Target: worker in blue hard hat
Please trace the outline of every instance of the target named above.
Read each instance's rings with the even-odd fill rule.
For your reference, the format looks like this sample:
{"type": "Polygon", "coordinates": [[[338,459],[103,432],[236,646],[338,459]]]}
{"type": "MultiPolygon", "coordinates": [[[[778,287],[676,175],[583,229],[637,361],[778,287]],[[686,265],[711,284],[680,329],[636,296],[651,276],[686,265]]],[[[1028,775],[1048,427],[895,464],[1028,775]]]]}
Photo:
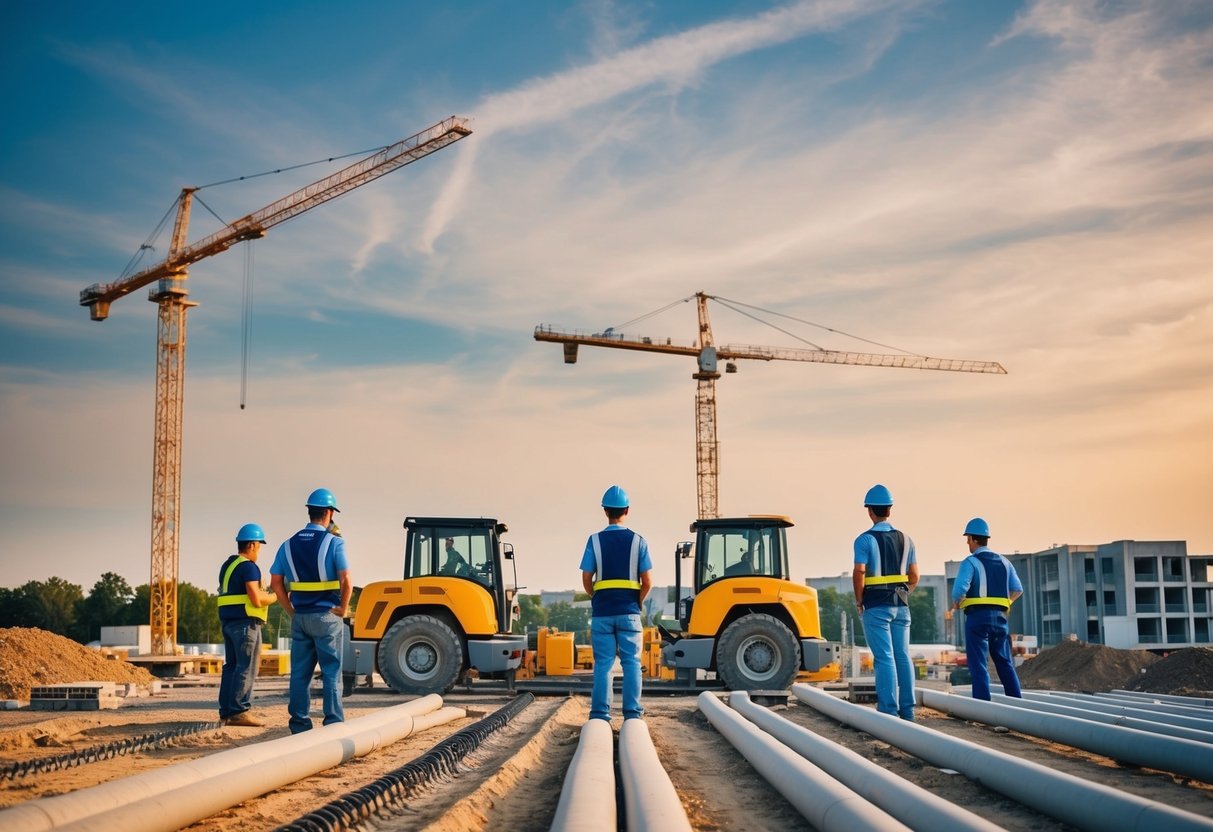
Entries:
{"type": "Polygon", "coordinates": [[[640,658],[643,642],[641,606],[651,587],[651,559],[647,543],[641,535],[623,526],[623,521],[630,511],[630,502],[625,490],[613,484],[604,494],[601,503],[608,525],[588,538],[580,564],[585,591],[592,597],[591,640],[593,656],[593,682],[591,696],[590,718],[610,721],[612,700],[611,670],[618,656],[622,671],[622,708],[624,720],[642,717],[641,693],[642,687],[640,658]]]}
{"type": "Polygon", "coordinates": [[[988,660],[992,658],[1005,696],[1022,697],[1021,689],[1011,654],[1009,628],[1007,615],[1013,602],[1022,595],[1023,587],[1014,567],[1007,558],[989,549],[990,527],[986,520],[977,516],[968,522],[963,532],[970,554],[961,564],[952,590],[952,610],[963,610],[965,614],[965,645],[973,699],[991,700],[988,660]]]}
{"type": "Polygon", "coordinates": [[[342,700],[341,668],[345,629],[344,618],[348,611],[353,589],[343,538],[332,531],[334,514],[339,511],[335,497],[328,489],[320,488],[313,491],[305,501],[310,523],[280,546],[271,569],[271,585],[284,610],[291,616],[291,669],[288,710],[290,730],[293,734],[312,729],[310,687],[318,663],[322,677],[322,702],[325,725],[345,721],[342,700]]]}
{"type": "Polygon", "coordinates": [[[263,528],[255,523],[246,523],[236,533],[237,552],[226,559],[219,570],[218,612],[224,639],[224,660],[218,697],[219,719],[229,725],[259,727],[265,724],[253,718],[250,712],[255,678],[257,674],[262,643],[262,626],[267,620],[268,607],[277,599],[262,585],[262,574],[257,562],[261,546],[266,542],[263,528]]]}
{"type": "Polygon", "coordinates": [[[910,614],[909,595],[920,580],[914,543],[904,532],[895,529],[889,521],[893,503],[891,491],[878,483],[867,491],[863,502],[873,526],[855,539],[852,577],[857,609],[862,618],[867,644],[873,655],[878,711],[912,721],[914,717],[914,669],[909,649],[910,614]]]}

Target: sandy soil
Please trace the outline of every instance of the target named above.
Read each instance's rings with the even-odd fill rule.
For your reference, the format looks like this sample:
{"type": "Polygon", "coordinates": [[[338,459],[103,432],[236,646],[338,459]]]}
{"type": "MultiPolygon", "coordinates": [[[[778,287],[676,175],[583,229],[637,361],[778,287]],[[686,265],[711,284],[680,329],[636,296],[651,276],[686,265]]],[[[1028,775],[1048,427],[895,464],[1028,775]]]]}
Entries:
{"type": "MultiPolygon", "coordinates": [[[[458,774],[413,797],[401,814],[376,825],[384,829],[427,829],[433,832],[547,829],[554,814],[565,774],[589,708],[586,697],[540,697],[505,728],[466,759],[458,774]]],[[[806,821],[707,723],[692,697],[646,696],[647,719],[656,748],[697,830],[808,829],[806,821]]],[[[23,760],[214,719],[214,686],[170,689],[162,696],[140,699],[116,710],[58,715],[26,710],[0,712],[0,759],[23,760]]],[[[188,828],[215,832],[237,826],[247,832],[274,829],[413,760],[446,737],[505,703],[502,691],[456,692],[446,697],[447,704],[472,710],[469,718],[413,735],[394,745],[227,810],[188,828]]],[[[0,807],[70,791],[246,743],[285,736],[285,680],[261,680],[253,713],[268,723],[266,728],[219,728],[179,740],[169,747],[15,780],[0,780],[0,807]]],[[[925,708],[921,713],[923,725],[1212,818],[1213,788],[1183,781],[1162,773],[1124,767],[1099,757],[1005,731],[974,725],[925,708]]],[[[959,776],[941,771],[862,732],[841,725],[792,699],[782,715],[874,760],[897,773],[1012,830],[1059,830],[1068,828],[959,776]]],[[[352,719],[401,702],[405,698],[380,690],[360,690],[346,700],[347,716],[352,719]]]]}

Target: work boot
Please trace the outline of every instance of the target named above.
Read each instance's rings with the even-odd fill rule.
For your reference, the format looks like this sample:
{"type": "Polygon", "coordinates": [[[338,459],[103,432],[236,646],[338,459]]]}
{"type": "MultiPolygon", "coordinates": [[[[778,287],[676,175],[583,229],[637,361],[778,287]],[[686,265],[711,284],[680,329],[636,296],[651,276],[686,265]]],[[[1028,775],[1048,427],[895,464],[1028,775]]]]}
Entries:
{"type": "Polygon", "coordinates": [[[225,724],[231,726],[256,727],[264,727],[264,723],[258,721],[252,717],[250,713],[246,711],[231,716],[226,719],[225,724]]]}

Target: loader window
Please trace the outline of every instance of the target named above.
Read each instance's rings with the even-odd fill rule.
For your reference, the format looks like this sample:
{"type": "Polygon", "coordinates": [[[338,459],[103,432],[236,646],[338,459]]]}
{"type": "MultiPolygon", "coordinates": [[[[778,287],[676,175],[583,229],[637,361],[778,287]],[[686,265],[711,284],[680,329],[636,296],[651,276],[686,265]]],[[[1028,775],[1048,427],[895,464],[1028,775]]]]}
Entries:
{"type": "Polygon", "coordinates": [[[493,566],[493,554],[488,529],[457,529],[439,530],[439,574],[471,579],[487,586],[492,584],[493,566]]]}
{"type": "Polygon", "coordinates": [[[701,586],[719,578],[752,575],[780,577],[780,528],[733,529],[705,530],[702,537],[704,550],[701,554],[699,581],[701,586]]]}

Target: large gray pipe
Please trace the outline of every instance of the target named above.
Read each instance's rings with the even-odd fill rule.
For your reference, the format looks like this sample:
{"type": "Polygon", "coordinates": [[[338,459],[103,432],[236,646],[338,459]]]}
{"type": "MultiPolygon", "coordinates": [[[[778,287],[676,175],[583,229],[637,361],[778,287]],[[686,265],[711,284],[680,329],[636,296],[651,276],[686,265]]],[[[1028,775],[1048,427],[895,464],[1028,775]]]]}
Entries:
{"type": "Polygon", "coordinates": [[[1115,706],[1100,708],[1076,700],[1063,702],[1045,699],[1008,697],[1002,694],[992,694],[992,701],[998,704],[1034,711],[1057,714],[1169,736],[1213,745],[1213,731],[1199,730],[1169,723],[1133,716],[1132,713],[1148,714],[1149,712],[1115,706]]]}
{"type": "Polygon", "coordinates": [[[914,830],[934,830],[946,829],[951,831],[994,832],[1003,828],[902,778],[845,747],[829,741],[810,731],[787,720],[752,702],[745,692],[731,692],[729,696],[729,705],[766,732],[816,765],[841,783],[903,822],[914,830]]]}
{"type": "Polygon", "coordinates": [[[1135,704],[1119,704],[1096,698],[1090,695],[1076,694],[1059,695],[1058,692],[1044,691],[1023,691],[1023,698],[1027,700],[1065,705],[1103,713],[1125,715],[1153,722],[1179,726],[1200,731],[1213,731],[1209,721],[1140,707],[1135,704]]]}
{"type": "Polygon", "coordinates": [[[713,725],[777,791],[781,794],[820,832],[853,832],[866,829],[905,830],[905,825],[830,777],[817,767],[725,706],[712,694],[704,691],[698,698],[699,708],[713,725]]]}
{"type": "Polygon", "coordinates": [[[1168,832],[1213,831],[1213,821],[1202,817],[1129,794],[959,739],[886,714],[841,700],[808,685],[796,683],[791,690],[802,701],[825,714],[899,747],[937,766],[958,771],[970,779],[1050,816],[1079,828],[1107,832],[1155,832],[1165,828],[1168,832]]]}
{"type": "Polygon", "coordinates": [[[614,737],[610,722],[602,719],[590,719],[582,726],[578,747],[566,772],[556,813],[550,828],[551,832],[613,832],[617,829],[616,792],[614,761],[614,737]]]}
{"type": "Polygon", "coordinates": [[[646,723],[640,719],[625,719],[619,734],[619,768],[624,797],[627,832],[692,832],[692,827],[685,810],[668,774],[661,764],[646,723]]]}
{"type": "Polygon", "coordinates": [[[466,715],[462,709],[442,709],[442,698],[433,694],[353,721],[337,723],[291,736],[234,748],[62,795],[37,799],[0,811],[0,828],[8,832],[41,832],[53,829],[102,829],[175,830],[241,802],[323,770],[397,740],[411,733],[419,724],[439,724],[432,719],[447,721],[466,715]]]}
{"type": "Polygon", "coordinates": [[[1115,695],[1122,695],[1134,698],[1141,698],[1176,704],[1207,708],[1213,708],[1213,699],[1205,697],[1193,697],[1177,695],[1130,691],[1121,689],[1115,689],[1110,692],[1115,695]]]}
{"type": "Polygon", "coordinates": [[[1165,736],[1135,729],[1101,724],[1088,720],[1055,714],[1034,712],[993,702],[919,688],[915,693],[923,705],[970,720],[1003,726],[1029,735],[1057,741],[1120,761],[1187,776],[1213,784],[1213,755],[1206,744],[1191,740],[1165,736]]]}
{"type": "Polygon", "coordinates": [[[1213,711],[1202,706],[1160,701],[1162,700],[1110,693],[1097,692],[1092,695],[1098,699],[1121,704],[1132,704],[1137,707],[1158,710],[1170,713],[1182,714],[1204,720],[1213,721],[1213,711]]]}

